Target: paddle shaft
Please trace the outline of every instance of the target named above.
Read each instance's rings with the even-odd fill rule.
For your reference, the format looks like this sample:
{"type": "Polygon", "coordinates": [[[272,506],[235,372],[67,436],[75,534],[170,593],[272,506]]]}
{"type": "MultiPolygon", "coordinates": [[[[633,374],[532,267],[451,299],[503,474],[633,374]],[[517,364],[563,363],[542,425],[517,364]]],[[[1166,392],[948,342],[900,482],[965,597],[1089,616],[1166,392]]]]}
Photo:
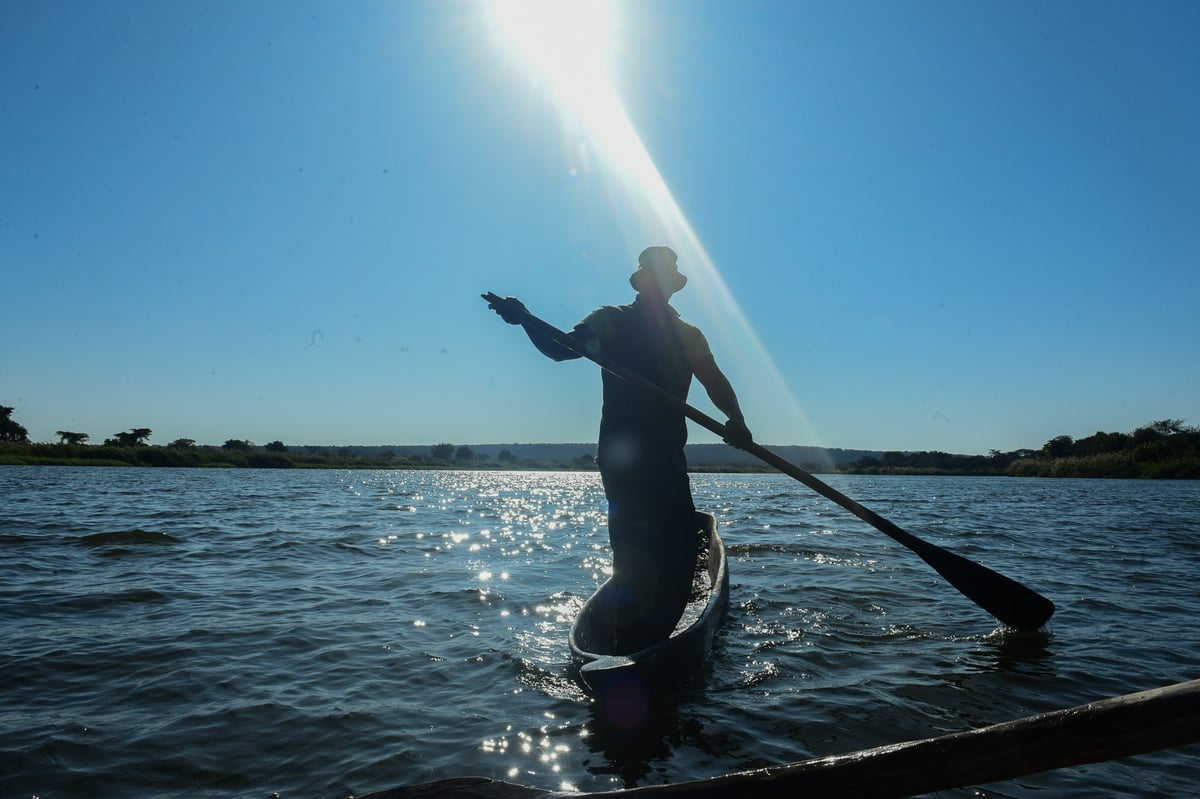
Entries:
{"type": "MultiPolygon", "coordinates": [[[[743,450],[798,481],[847,510],[915,553],[963,594],[1007,625],[1022,630],[1037,630],[1045,624],[1054,612],[1054,603],[1025,586],[988,568],[921,539],[848,497],[811,474],[753,441],[739,445],[743,450]]],[[[595,363],[607,371],[655,395],[701,426],[724,438],[727,432],[724,425],[636,372],[597,353],[588,352],[576,339],[525,310],[521,323],[566,349],[595,363]]],[[[490,303],[504,300],[491,292],[481,296],[490,303]]]]}
{"type": "MultiPolygon", "coordinates": [[[[770,799],[853,797],[860,799],[895,799],[1014,779],[1040,772],[1114,760],[1200,742],[1200,679],[942,736],[896,743],[859,751],[689,781],[588,794],[588,799],[724,799],[731,796],[755,796],[770,799]]],[[[468,777],[402,787],[365,795],[363,799],[578,799],[579,793],[556,792],[478,777],[468,777]]],[[[1151,762],[1142,762],[1149,772],[1151,762]]]]}

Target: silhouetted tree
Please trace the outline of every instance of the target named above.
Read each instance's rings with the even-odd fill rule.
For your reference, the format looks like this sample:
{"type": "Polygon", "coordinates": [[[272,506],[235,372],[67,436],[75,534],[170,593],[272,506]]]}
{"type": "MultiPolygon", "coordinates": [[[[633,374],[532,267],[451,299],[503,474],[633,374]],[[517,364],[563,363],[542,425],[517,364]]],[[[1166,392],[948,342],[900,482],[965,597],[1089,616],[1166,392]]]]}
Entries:
{"type": "Polygon", "coordinates": [[[234,451],[248,451],[254,446],[252,442],[248,440],[236,439],[229,439],[222,445],[222,449],[234,451]]]}
{"type": "Polygon", "coordinates": [[[1163,433],[1153,424],[1138,428],[1131,433],[1132,443],[1134,447],[1156,441],[1164,437],[1163,433]]]}
{"type": "Polygon", "coordinates": [[[450,443],[440,443],[431,447],[431,456],[438,460],[449,460],[454,456],[455,450],[455,446],[450,443]]]}
{"type": "Polygon", "coordinates": [[[1042,454],[1050,458],[1054,458],[1065,457],[1069,455],[1073,442],[1072,437],[1067,435],[1060,435],[1048,441],[1042,448],[1042,454]]]}
{"type": "Polygon", "coordinates": [[[19,443],[29,443],[28,432],[26,428],[10,418],[14,408],[6,406],[0,406],[0,441],[19,443]]]}
{"type": "Polygon", "coordinates": [[[1089,456],[1101,454],[1119,452],[1126,448],[1129,438],[1126,434],[1118,433],[1107,433],[1099,431],[1092,436],[1075,441],[1071,449],[1071,454],[1079,456],[1089,456]]]}
{"type": "Polygon", "coordinates": [[[60,444],[77,445],[83,444],[90,438],[89,434],[61,430],[54,433],[60,438],[60,444]]]}
{"type": "Polygon", "coordinates": [[[474,460],[474,454],[472,448],[462,444],[457,450],[454,457],[456,462],[469,462],[474,460]]]}
{"type": "Polygon", "coordinates": [[[1168,436],[1184,432],[1187,428],[1183,420],[1173,419],[1166,419],[1152,422],[1149,427],[1164,436],[1168,436]]]}
{"type": "Polygon", "coordinates": [[[264,449],[269,452],[284,453],[288,452],[288,448],[281,440],[276,440],[265,445],[264,449]]]}
{"type": "Polygon", "coordinates": [[[110,446],[133,447],[145,445],[146,441],[151,437],[152,431],[148,428],[136,428],[129,431],[116,433],[112,439],[106,439],[105,444],[110,446]]]}
{"type": "Polygon", "coordinates": [[[169,448],[184,449],[190,449],[195,447],[196,443],[194,439],[186,438],[181,438],[171,442],[168,446],[169,448]]]}
{"type": "Polygon", "coordinates": [[[508,449],[501,449],[496,457],[499,462],[512,462],[516,459],[513,453],[508,449]]]}

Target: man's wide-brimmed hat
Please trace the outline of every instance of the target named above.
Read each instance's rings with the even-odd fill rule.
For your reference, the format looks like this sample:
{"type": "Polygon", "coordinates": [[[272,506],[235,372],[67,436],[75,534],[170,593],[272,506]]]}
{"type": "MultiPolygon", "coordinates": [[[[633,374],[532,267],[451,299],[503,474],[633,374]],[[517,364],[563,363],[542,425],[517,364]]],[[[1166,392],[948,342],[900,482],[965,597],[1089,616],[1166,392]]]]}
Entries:
{"type": "Polygon", "coordinates": [[[668,294],[677,292],[687,284],[687,277],[678,271],[676,253],[667,246],[652,246],[644,250],[639,257],[637,270],[630,276],[630,282],[634,289],[640,292],[648,288],[647,281],[654,281],[661,290],[668,294]]]}

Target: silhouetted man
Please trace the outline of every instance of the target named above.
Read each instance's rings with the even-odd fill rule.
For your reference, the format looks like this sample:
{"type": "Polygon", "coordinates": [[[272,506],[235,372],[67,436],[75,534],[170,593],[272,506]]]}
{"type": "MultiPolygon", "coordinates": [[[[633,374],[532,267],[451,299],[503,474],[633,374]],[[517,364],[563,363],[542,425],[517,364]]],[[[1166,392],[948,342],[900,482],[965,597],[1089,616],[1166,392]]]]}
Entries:
{"type": "MultiPolygon", "coordinates": [[[[700,541],[684,451],[687,435],[686,419],[681,410],[644,389],[604,370],[603,375],[603,403],[597,458],[609,507],[608,520],[615,579],[626,586],[629,605],[620,611],[621,651],[632,652],[669,636],[687,604],[700,541]]],[[[752,440],[732,386],[715,361],[705,337],[698,328],[683,321],[668,302],[688,281],[677,269],[677,255],[667,246],[644,249],[630,281],[638,296],[628,305],[602,307],[588,314],[569,334],[588,352],[619,363],[684,401],[694,374],[716,407],[728,417],[726,441],[737,446],[752,440]]],[[[540,352],[558,362],[582,356],[544,336],[537,328],[525,326],[526,332],[540,352]]],[[[521,324],[524,306],[513,297],[490,304],[509,324],[521,324]]]]}

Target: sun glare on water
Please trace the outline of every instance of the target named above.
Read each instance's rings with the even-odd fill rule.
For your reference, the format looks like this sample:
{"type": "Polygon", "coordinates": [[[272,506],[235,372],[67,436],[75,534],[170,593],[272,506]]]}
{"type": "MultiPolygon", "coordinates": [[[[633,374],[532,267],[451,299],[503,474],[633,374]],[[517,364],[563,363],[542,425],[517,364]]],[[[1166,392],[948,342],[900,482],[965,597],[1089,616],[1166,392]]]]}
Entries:
{"type": "Polygon", "coordinates": [[[722,326],[721,334],[742,350],[741,360],[752,353],[757,376],[769,375],[773,384],[761,388],[787,396],[793,410],[792,437],[817,441],[805,415],[707,253],[650,156],[627,113],[611,77],[620,23],[618,0],[485,0],[490,26],[507,51],[539,81],[550,88],[562,113],[581,123],[590,147],[608,165],[624,190],[622,200],[638,217],[645,238],[632,243],[633,248],[664,242],[676,250],[691,279],[689,291],[698,296],[708,315],[722,326]]]}

